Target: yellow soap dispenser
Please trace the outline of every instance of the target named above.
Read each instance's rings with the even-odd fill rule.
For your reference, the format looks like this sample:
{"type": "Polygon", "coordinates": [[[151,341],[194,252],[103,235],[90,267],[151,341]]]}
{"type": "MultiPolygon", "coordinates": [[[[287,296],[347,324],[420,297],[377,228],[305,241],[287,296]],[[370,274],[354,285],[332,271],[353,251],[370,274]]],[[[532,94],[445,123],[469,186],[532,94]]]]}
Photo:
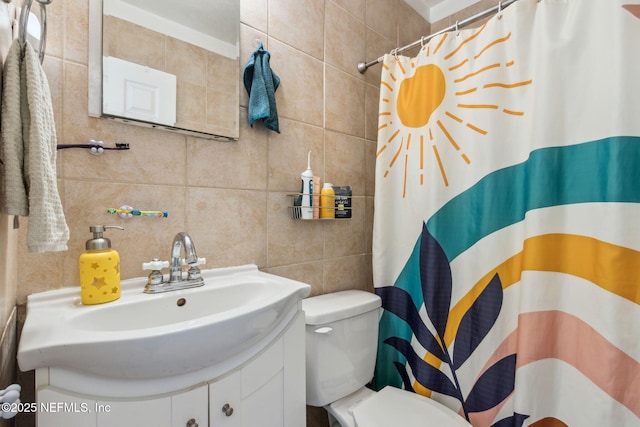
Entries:
{"type": "Polygon", "coordinates": [[[86,251],[79,256],[79,268],[81,291],[81,300],[83,304],[90,305],[104,303],[113,301],[119,298],[121,293],[120,286],[120,260],[118,252],[111,248],[111,243],[109,239],[103,237],[103,232],[107,229],[117,229],[124,230],[124,228],[117,226],[90,226],[90,230],[93,234],[93,238],[86,242],[86,251]]]}

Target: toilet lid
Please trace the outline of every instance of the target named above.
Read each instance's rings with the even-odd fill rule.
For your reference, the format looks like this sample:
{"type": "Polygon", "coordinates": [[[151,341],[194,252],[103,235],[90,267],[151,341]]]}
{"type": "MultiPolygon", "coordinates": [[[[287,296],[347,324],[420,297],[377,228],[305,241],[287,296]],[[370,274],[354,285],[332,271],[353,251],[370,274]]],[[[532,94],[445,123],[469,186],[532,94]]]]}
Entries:
{"type": "Polygon", "coordinates": [[[358,427],[419,426],[429,425],[443,427],[467,427],[472,426],[456,413],[439,403],[423,396],[393,387],[388,386],[352,408],[354,418],[358,427]]]}

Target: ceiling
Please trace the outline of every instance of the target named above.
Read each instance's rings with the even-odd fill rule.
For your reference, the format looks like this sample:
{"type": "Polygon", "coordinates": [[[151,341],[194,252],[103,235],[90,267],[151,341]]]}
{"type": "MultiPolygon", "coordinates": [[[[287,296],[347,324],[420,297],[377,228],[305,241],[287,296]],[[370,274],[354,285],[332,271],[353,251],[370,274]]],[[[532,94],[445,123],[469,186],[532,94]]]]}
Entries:
{"type": "Polygon", "coordinates": [[[467,7],[479,2],[481,0],[403,0],[421,15],[430,23],[435,23],[442,19],[467,7]]]}

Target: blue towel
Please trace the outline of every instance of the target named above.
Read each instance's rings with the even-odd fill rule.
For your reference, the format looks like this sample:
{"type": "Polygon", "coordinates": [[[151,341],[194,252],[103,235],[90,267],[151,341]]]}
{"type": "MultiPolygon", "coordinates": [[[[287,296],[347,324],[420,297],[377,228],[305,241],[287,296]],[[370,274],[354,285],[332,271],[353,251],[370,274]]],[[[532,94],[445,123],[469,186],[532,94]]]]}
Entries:
{"type": "Polygon", "coordinates": [[[275,93],[280,83],[280,79],[271,69],[269,64],[270,58],[270,53],[264,49],[261,42],[258,47],[254,52],[245,66],[243,79],[245,88],[249,96],[248,116],[250,124],[253,128],[253,124],[256,120],[263,119],[263,124],[266,128],[279,133],[279,124],[275,97],[275,93]]]}

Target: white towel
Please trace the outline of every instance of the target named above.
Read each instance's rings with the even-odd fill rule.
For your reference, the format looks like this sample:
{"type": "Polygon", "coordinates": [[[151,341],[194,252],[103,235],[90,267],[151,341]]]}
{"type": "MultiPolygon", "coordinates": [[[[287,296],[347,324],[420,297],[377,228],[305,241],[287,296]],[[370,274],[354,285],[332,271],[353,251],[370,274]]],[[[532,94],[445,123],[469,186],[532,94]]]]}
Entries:
{"type": "Polygon", "coordinates": [[[0,178],[2,184],[0,188],[0,211],[9,215],[27,216],[29,211],[27,193],[23,170],[24,160],[24,148],[22,130],[22,116],[21,112],[22,100],[21,58],[22,49],[18,41],[14,40],[7,55],[3,68],[3,87],[0,117],[1,121],[0,128],[0,159],[1,163],[0,178]]]}
{"type": "Polygon", "coordinates": [[[24,51],[23,65],[25,70],[22,75],[26,77],[26,96],[28,113],[23,113],[23,138],[25,145],[25,173],[28,185],[29,209],[28,246],[30,252],[36,253],[41,252],[67,250],[67,243],[69,239],[69,232],[58,191],[56,168],[57,146],[55,123],[49,85],[37,54],[27,41],[24,51]]]}
{"type": "Polygon", "coordinates": [[[3,181],[0,193],[0,209],[8,214],[26,216],[30,217],[27,237],[28,251],[34,253],[67,250],[69,234],[57,187],[56,162],[57,151],[56,132],[50,91],[47,79],[39,61],[38,56],[28,42],[24,49],[24,56],[21,60],[23,50],[18,41],[14,40],[5,63],[3,76],[5,87],[2,94],[2,103],[1,130],[2,142],[0,152],[3,164],[2,176],[3,181]]]}

